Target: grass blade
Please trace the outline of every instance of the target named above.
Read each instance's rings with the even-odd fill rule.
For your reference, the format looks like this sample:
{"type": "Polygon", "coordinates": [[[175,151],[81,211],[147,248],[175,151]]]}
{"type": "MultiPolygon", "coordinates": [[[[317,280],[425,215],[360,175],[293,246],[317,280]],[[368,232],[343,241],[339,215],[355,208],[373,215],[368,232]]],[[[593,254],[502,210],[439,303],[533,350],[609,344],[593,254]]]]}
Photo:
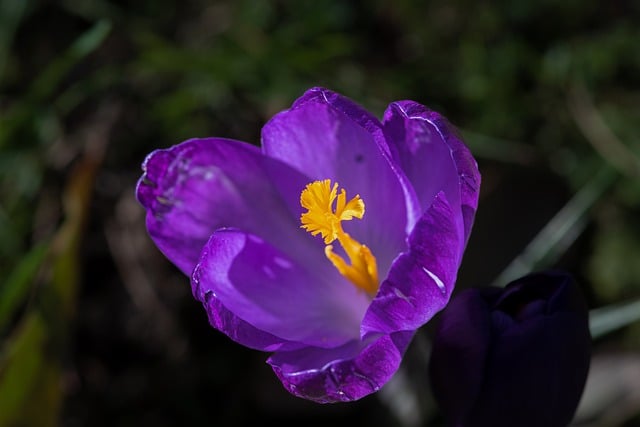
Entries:
{"type": "Polygon", "coordinates": [[[603,167],[586,185],[572,197],[569,201],[547,224],[534,238],[527,246],[522,253],[513,260],[494,282],[493,286],[504,286],[511,281],[538,269],[547,267],[551,264],[571,245],[584,229],[588,212],[591,208],[600,198],[605,191],[614,183],[617,173],[611,167],[603,167]]]}
{"type": "Polygon", "coordinates": [[[592,336],[595,339],[603,336],[635,322],[640,321],[640,299],[615,304],[591,310],[590,315],[590,328],[592,336]]]}

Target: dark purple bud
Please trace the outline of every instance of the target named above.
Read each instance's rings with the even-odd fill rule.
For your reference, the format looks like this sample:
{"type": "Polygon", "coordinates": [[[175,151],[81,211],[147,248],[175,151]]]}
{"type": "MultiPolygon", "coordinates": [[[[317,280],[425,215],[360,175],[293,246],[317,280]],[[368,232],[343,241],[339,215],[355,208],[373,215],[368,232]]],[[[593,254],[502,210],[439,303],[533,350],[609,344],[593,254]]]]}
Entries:
{"type": "Polygon", "coordinates": [[[462,291],[443,312],[435,335],[429,369],[434,396],[449,424],[456,427],[529,427],[566,427],[571,421],[582,393],[589,368],[591,352],[591,339],[588,326],[588,308],[579,288],[572,278],[564,272],[551,271],[531,274],[510,283],[504,288],[475,288],[462,291]]]}

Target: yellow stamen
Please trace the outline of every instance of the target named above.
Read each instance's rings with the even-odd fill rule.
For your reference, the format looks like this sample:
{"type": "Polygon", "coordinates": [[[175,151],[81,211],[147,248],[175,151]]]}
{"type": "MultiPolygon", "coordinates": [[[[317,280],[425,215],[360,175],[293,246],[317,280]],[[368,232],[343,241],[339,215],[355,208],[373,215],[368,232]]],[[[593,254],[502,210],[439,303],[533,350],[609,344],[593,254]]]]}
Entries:
{"type": "Polygon", "coordinates": [[[300,203],[307,211],[301,215],[302,228],[314,236],[319,234],[323,237],[325,245],[325,254],[339,272],[356,286],[373,296],[378,291],[378,277],[376,260],[368,247],[358,242],[343,230],[341,222],[350,220],[354,218],[362,219],[365,210],[364,201],[357,195],[347,202],[346,192],[343,188],[338,195],[338,184],[326,179],[322,181],[315,181],[307,185],[301,194],[300,203]],[[339,255],[334,252],[331,243],[337,239],[349,258],[350,265],[339,255]],[[334,202],[336,202],[335,211],[333,208],[334,202]]]}

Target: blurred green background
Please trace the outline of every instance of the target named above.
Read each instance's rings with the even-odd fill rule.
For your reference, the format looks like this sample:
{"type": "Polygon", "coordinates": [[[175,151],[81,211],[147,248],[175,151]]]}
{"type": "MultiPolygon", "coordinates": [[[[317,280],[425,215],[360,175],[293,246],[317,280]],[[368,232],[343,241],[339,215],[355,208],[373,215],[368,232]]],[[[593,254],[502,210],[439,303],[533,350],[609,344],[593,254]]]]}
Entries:
{"type": "Polygon", "coordinates": [[[445,114],[460,130],[478,160],[484,183],[476,222],[457,286],[501,285],[533,269],[564,267],[577,277],[593,310],[594,355],[590,379],[575,424],[582,426],[640,426],[640,87],[640,1],[504,1],[263,1],[0,0],[0,426],[239,426],[276,422],[282,425],[441,426],[441,420],[424,381],[431,325],[426,326],[409,350],[401,371],[382,391],[352,404],[318,405],[289,396],[264,362],[267,355],[240,347],[209,327],[202,307],[191,298],[188,280],[163,258],[146,235],[143,210],[134,199],[134,188],[146,153],[193,137],[220,136],[258,143],[261,125],[312,86],[321,85],[343,93],[380,116],[390,101],[410,98],[445,114]]]}

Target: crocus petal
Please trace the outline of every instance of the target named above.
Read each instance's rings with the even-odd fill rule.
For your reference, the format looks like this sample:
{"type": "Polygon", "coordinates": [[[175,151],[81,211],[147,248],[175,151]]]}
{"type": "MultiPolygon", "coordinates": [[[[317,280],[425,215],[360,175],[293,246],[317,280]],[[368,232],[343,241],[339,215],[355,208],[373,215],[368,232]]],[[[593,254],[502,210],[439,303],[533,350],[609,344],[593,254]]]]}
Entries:
{"type": "Polygon", "coordinates": [[[421,219],[419,220],[409,238],[409,250],[398,257],[394,262],[388,277],[382,284],[375,298],[372,302],[363,320],[361,331],[363,336],[373,332],[389,333],[404,330],[417,330],[446,305],[453,290],[460,261],[460,247],[465,245],[455,221],[455,214],[442,191],[436,197],[421,219]]]}
{"type": "Polygon", "coordinates": [[[274,353],[268,360],[280,380],[288,391],[297,396],[321,403],[327,403],[357,400],[380,389],[398,369],[404,353],[413,336],[413,331],[373,337],[366,341],[355,341],[333,349],[322,349],[310,347],[295,351],[274,353]]]}
{"type": "Polygon", "coordinates": [[[562,427],[569,425],[578,403],[578,398],[581,394],[589,365],[589,353],[584,351],[584,338],[575,332],[586,329],[574,315],[569,313],[557,313],[550,316],[541,316],[523,323],[516,323],[508,330],[492,336],[491,356],[484,368],[486,377],[500,387],[484,387],[468,416],[469,420],[491,420],[491,426],[502,427],[513,426],[534,427],[539,426],[562,427]],[[532,356],[531,352],[538,352],[539,356],[532,356]],[[521,414],[527,414],[526,420],[521,414]]]}
{"type": "MultiPolygon", "coordinates": [[[[439,319],[440,324],[433,342],[439,347],[432,352],[429,364],[429,376],[432,383],[438,389],[438,399],[444,412],[448,414],[457,414],[460,418],[450,420],[452,425],[457,425],[472,408],[481,391],[482,382],[492,380],[486,376],[484,370],[489,348],[491,333],[491,320],[487,303],[478,289],[469,289],[460,293],[448,306],[439,319]],[[447,368],[452,365],[459,368],[454,371],[447,368]],[[448,351],[441,351],[440,347],[444,347],[448,351]]],[[[500,294],[500,288],[493,291],[500,294]]]]}
{"type": "Polygon", "coordinates": [[[258,148],[242,142],[215,138],[203,139],[193,139],[167,149],[157,150],[150,154],[143,164],[144,174],[138,183],[137,198],[147,210],[147,227],[151,236],[158,247],[172,262],[186,274],[190,274],[198,260],[202,248],[214,231],[221,227],[237,227],[257,234],[274,242],[285,242],[297,239],[297,221],[300,213],[299,194],[309,179],[280,162],[264,156],[258,148]],[[289,188],[278,188],[277,183],[282,183],[289,188]]]}
{"type": "MultiPolygon", "coordinates": [[[[570,423],[579,401],[590,364],[590,338],[588,326],[588,308],[578,286],[573,281],[572,277],[561,271],[550,271],[528,275],[511,283],[505,288],[501,297],[492,304],[492,317],[494,328],[491,339],[491,358],[485,365],[486,375],[498,386],[484,388],[468,418],[490,420],[495,427],[517,425],[563,427],[570,423]],[[517,319],[508,323],[508,327],[496,319],[497,315],[517,319]],[[546,302],[544,311],[539,310],[541,300],[546,302]],[[495,409],[499,406],[501,410],[497,415],[495,409]],[[526,420],[521,414],[527,414],[526,420]]],[[[482,290],[485,294],[492,290],[482,290]]]]}
{"type": "Polygon", "coordinates": [[[358,290],[337,273],[321,255],[320,259],[324,264],[311,266],[299,264],[288,255],[257,236],[238,230],[226,229],[215,232],[203,250],[201,258],[193,273],[192,284],[195,297],[203,302],[207,302],[207,294],[211,293],[229,312],[258,329],[288,341],[293,341],[319,347],[336,347],[359,337],[359,325],[368,304],[366,293],[358,290]]]}
{"type": "Polygon", "coordinates": [[[504,290],[499,299],[492,302],[492,306],[496,309],[510,313],[515,316],[515,311],[525,304],[535,300],[547,300],[547,311],[551,313],[563,311],[580,312],[585,310],[584,299],[577,286],[571,284],[572,278],[562,271],[551,270],[543,272],[530,274],[511,283],[504,290]]]}
{"type": "Polygon", "coordinates": [[[304,344],[286,340],[256,328],[238,317],[226,308],[215,296],[213,292],[205,292],[203,296],[204,300],[202,303],[208,316],[209,322],[215,329],[222,331],[233,340],[242,345],[256,350],[267,351],[295,350],[307,346],[304,344]]]}
{"type": "Polygon", "coordinates": [[[328,104],[344,114],[371,134],[380,148],[389,154],[389,148],[379,119],[363,108],[349,99],[337,93],[322,87],[316,87],[308,90],[292,104],[292,109],[298,108],[307,102],[328,104]]]}
{"type": "Polygon", "coordinates": [[[560,272],[546,272],[532,274],[516,280],[503,288],[480,288],[463,291],[447,307],[442,315],[434,338],[429,370],[434,396],[449,424],[464,427],[535,427],[540,426],[561,427],[568,426],[579,402],[589,368],[591,342],[588,327],[588,310],[579,288],[568,274],[560,272]]]}
{"type": "Polygon", "coordinates": [[[469,150],[464,144],[453,127],[442,115],[412,101],[400,101],[390,104],[384,115],[383,124],[386,137],[390,144],[391,152],[412,184],[423,211],[429,206],[437,193],[443,191],[452,207],[460,206],[464,228],[465,241],[468,239],[477,207],[481,179],[476,163],[469,150]]]}
{"type": "Polygon", "coordinates": [[[365,218],[360,221],[352,221],[345,225],[345,230],[357,240],[369,247],[378,261],[379,273],[384,276],[394,258],[406,248],[405,240],[407,219],[407,204],[404,191],[385,151],[387,145],[381,145],[379,131],[372,133],[380,123],[350,101],[325,90],[321,92],[316,90],[305,95],[289,109],[273,117],[264,127],[262,133],[262,146],[265,154],[283,161],[315,180],[330,179],[338,182],[350,197],[358,193],[364,201],[366,208],[365,218]]]}

